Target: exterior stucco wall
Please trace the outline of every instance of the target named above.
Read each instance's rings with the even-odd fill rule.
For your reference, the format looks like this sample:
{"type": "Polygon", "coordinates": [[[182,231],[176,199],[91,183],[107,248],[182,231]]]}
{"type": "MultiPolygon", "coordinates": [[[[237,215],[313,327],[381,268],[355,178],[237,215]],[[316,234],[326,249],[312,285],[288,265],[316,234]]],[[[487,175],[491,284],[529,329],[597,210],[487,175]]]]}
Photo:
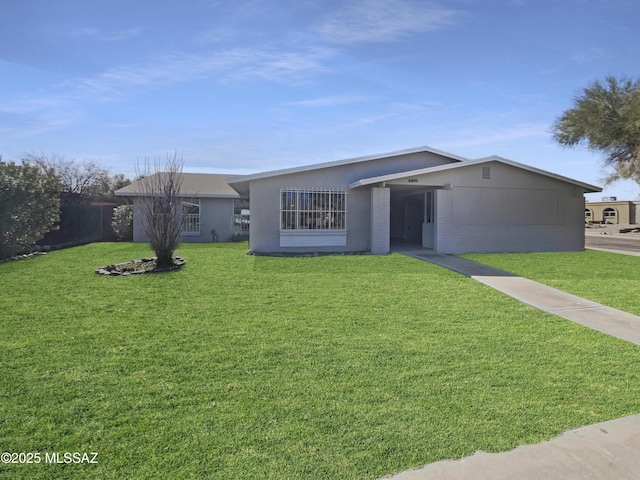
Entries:
{"type": "Polygon", "coordinates": [[[436,197],[435,250],[442,253],[487,252],[579,251],[584,249],[584,200],[582,190],[564,182],[538,174],[499,163],[490,163],[490,178],[482,178],[482,166],[473,166],[449,172],[442,172],[429,176],[429,182],[440,181],[451,185],[450,189],[437,190],[436,197]]]}
{"type": "Polygon", "coordinates": [[[368,251],[370,247],[370,193],[368,189],[350,190],[342,172],[338,168],[331,171],[314,172],[314,174],[304,173],[262,179],[252,182],[250,187],[251,209],[250,240],[250,249],[257,253],[292,252],[349,252],[368,251]],[[319,246],[297,247],[280,247],[280,189],[290,187],[319,188],[341,188],[347,191],[346,199],[347,215],[347,236],[346,245],[341,247],[323,247],[319,246]]]}
{"type": "Polygon", "coordinates": [[[424,152],[338,166],[270,177],[250,181],[251,214],[250,237],[250,247],[254,252],[261,253],[290,252],[294,253],[311,252],[352,252],[371,251],[371,192],[369,188],[349,189],[348,185],[360,179],[451,163],[451,159],[434,154],[424,152]],[[347,192],[347,237],[345,246],[335,247],[310,246],[306,247],[280,247],[280,192],[281,188],[341,188],[347,192]]]}
{"type": "MultiPolygon", "coordinates": [[[[522,215],[527,206],[520,200],[513,200],[512,190],[505,189],[497,195],[490,209],[495,218],[485,217],[486,223],[478,221],[466,223],[460,222],[455,210],[467,207],[471,209],[481,205],[490,205],[478,189],[455,188],[451,190],[442,190],[437,193],[437,212],[435,250],[442,253],[490,252],[580,251],[584,249],[584,227],[580,214],[583,210],[584,200],[580,194],[573,195],[570,191],[549,190],[545,192],[555,196],[553,220],[541,220],[537,212],[532,212],[530,217],[524,216],[516,220],[516,215],[522,215]]],[[[520,191],[523,195],[527,193],[520,191]]]]}
{"type": "Polygon", "coordinates": [[[385,254],[389,253],[390,245],[390,220],[389,216],[390,206],[390,188],[385,188],[373,187],[371,190],[371,202],[372,208],[371,227],[371,252],[375,254],[385,254]]]}
{"type": "MultiPolygon", "coordinates": [[[[211,231],[214,228],[217,235],[217,241],[225,242],[231,239],[233,232],[234,198],[200,198],[200,234],[187,233],[183,235],[181,241],[186,243],[205,242],[213,242],[213,237],[211,231]]],[[[147,242],[148,239],[142,226],[140,207],[141,202],[141,198],[134,198],[134,227],[133,242],[147,242]]]]}
{"type": "Polygon", "coordinates": [[[183,235],[183,242],[209,242],[213,241],[212,230],[215,230],[217,242],[226,242],[231,239],[233,232],[234,198],[200,198],[200,236],[183,235]]]}
{"type": "Polygon", "coordinates": [[[134,210],[133,233],[133,242],[147,242],[148,238],[145,233],[143,228],[141,208],[142,199],[134,196],[133,201],[134,210]]]}

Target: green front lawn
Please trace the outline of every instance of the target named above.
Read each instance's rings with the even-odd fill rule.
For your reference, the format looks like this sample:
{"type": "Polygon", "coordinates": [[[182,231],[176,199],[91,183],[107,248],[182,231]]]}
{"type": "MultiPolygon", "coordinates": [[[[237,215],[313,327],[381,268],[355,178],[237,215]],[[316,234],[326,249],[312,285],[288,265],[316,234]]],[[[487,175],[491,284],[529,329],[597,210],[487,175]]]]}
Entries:
{"type": "Polygon", "coordinates": [[[511,272],[519,275],[617,309],[640,315],[640,257],[600,251],[587,250],[583,252],[522,253],[514,254],[465,254],[461,257],[511,272]]]}
{"type": "Polygon", "coordinates": [[[640,412],[640,348],[527,307],[468,278],[430,264],[399,255],[274,258],[245,256],[246,244],[184,244],[178,251],[189,262],[182,271],[166,274],[111,278],[95,276],[94,267],[147,255],[146,245],[113,243],[88,245],[0,266],[0,451],[13,452],[99,452],[98,465],[0,464],[0,478],[217,478],[221,479],[298,478],[370,479],[442,459],[466,456],[478,450],[501,451],[553,437],[563,430],[640,412]]]}

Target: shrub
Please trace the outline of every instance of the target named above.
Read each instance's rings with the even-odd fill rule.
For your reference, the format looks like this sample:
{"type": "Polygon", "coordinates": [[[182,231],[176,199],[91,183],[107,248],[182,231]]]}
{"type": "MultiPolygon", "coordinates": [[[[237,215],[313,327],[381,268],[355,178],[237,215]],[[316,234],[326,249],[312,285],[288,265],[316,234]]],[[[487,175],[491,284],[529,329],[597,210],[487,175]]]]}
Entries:
{"type": "Polygon", "coordinates": [[[132,240],[133,234],[133,205],[122,205],[114,208],[111,225],[114,231],[120,240],[132,240]]]}
{"type": "Polygon", "coordinates": [[[60,203],[57,179],[53,175],[48,175],[35,165],[31,165],[24,161],[20,165],[13,162],[3,162],[0,158],[0,258],[9,257],[27,249],[49,231],[57,228],[56,223],[59,219],[60,203]]]}

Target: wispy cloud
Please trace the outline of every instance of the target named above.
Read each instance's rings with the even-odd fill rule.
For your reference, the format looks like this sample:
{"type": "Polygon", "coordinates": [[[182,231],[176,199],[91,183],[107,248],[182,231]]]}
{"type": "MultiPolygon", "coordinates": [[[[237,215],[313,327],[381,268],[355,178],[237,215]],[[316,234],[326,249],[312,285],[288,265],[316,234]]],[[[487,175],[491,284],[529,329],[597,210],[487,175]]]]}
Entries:
{"type": "Polygon", "coordinates": [[[450,9],[425,6],[424,3],[405,0],[356,0],[347,3],[345,8],[329,17],[317,27],[317,31],[328,41],[341,44],[347,44],[365,42],[383,42],[397,40],[410,34],[437,30],[453,25],[461,13],[450,9]]]}
{"type": "Polygon", "coordinates": [[[46,33],[75,40],[92,40],[104,42],[117,42],[131,39],[140,35],[144,32],[144,28],[134,28],[111,31],[107,30],[103,30],[93,27],[84,27],[74,26],[74,27],[59,25],[52,25],[45,29],[46,33]]]}
{"type": "Polygon", "coordinates": [[[413,103],[403,102],[392,102],[366,113],[358,113],[354,115],[346,115],[343,122],[332,122],[319,130],[322,134],[350,131],[364,127],[375,125],[381,126],[385,129],[400,123],[421,121],[426,116],[433,115],[434,111],[438,111],[440,108],[438,104],[426,102],[417,102],[413,103]]]}
{"type": "Polygon", "coordinates": [[[570,58],[574,62],[580,64],[596,61],[608,58],[608,54],[605,50],[601,48],[594,47],[574,53],[570,58]]]}
{"type": "Polygon", "coordinates": [[[78,120],[76,116],[66,113],[65,114],[37,113],[30,111],[21,111],[10,109],[0,109],[0,134],[5,137],[16,138],[27,138],[36,136],[43,133],[56,130],[69,125],[78,120]]]}
{"type": "Polygon", "coordinates": [[[53,88],[48,93],[26,94],[3,102],[0,111],[0,133],[24,137],[68,126],[81,118],[86,110],[83,103],[98,101],[118,101],[135,94],[136,90],[167,86],[207,79],[222,84],[245,81],[266,81],[290,85],[304,83],[317,74],[328,72],[327,59],[334,55],[333,50],[309,47],[293,51],[282,51],[263,49],[235,49],[206,54],[173,53],[156,56],[154,61],[117,67],[94,75],[75,78],[53,88]],[[3,121],[11,117],[14,121],[3,121]]]}
{"type": "Polygon", "coordinates": [[[324,60],[334,54],[329,49],[309,48],[305,50],[293,51],[285,51],[250,49],[236,49],[208,54],[169,53],[156,57],[155,61],[139,65],[122,66],[91,76],[74,80],[69,83],[88,96],[120,96],[127,88],[172,84],[211,78],[221,83],[237,81],[266,80],[286,84],[296,84],[304,81],[311,75],[328,71],[324,60]]]}
{"type": "Polygon", "coordinates": [[[443,143],[443,148],[454,150],[458,149],[488,145],[529,138],[536,138],[549,137],[549,126],[546,124],[522,124],[511,127],[503,128],[491,128],[490,132],[481,132],[475,127],[472,131],[464,132],[457,132],[456,135],[459,139],[443,143]]]}
{"type": "Polygon", "coordinates": [[[370,95],[344,94],[340,95],[328,96],[314,99],[304,100],[290,103],[295,106],[310,107],[328,107],[341,106],[367,102],[376,99],[377,97],[370,95]]]}

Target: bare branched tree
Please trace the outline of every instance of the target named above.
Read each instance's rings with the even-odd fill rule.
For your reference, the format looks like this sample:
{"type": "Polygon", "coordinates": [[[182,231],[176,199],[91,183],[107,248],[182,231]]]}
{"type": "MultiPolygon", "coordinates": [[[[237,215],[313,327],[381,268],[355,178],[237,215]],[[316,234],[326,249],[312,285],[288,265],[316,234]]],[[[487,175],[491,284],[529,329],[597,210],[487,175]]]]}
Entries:
{"type": "Polygon", "coordinates": [[[173,255],[180,242],[183,228],[183,210],[181,193],[183,160],[175,151],[173,155],[167,155],[165,166],[161,166],[157,160],[150,161],[146,159],[143,167],[136,166],[136,174],[141,195],[141,216],[142,224],[151,246],[157,257],[157,267],[162,268],[173,265],[174,261],[173,255]]]}
{"type": "Polygon", "coordinates": [[[27,162],[38,167],[42,173],[55,178],[59,185],[59,190],[63,203],[86,203],[96,198],[113,196],[114,191],[132,183],[123,174],[109,175],[108,171],[100,166],[96,161],[90,160],[77,161],[57,155],[32,154],[24,156],[27,162]]]}
{"type": "Polygon", "coordinates": [[[98,196],[108,193],[108,186],[111,180],[106,169],[102,168],[98,163],[92,160],[83,160],[80,162],[57,155],[32,154],[28,154],[25,159],[33,164],[38,166],[44,173],[56,177],[60,185],[60,191],[64,198],[69,201],[80,201],[85,200],[92,196],[98,196]]]}

